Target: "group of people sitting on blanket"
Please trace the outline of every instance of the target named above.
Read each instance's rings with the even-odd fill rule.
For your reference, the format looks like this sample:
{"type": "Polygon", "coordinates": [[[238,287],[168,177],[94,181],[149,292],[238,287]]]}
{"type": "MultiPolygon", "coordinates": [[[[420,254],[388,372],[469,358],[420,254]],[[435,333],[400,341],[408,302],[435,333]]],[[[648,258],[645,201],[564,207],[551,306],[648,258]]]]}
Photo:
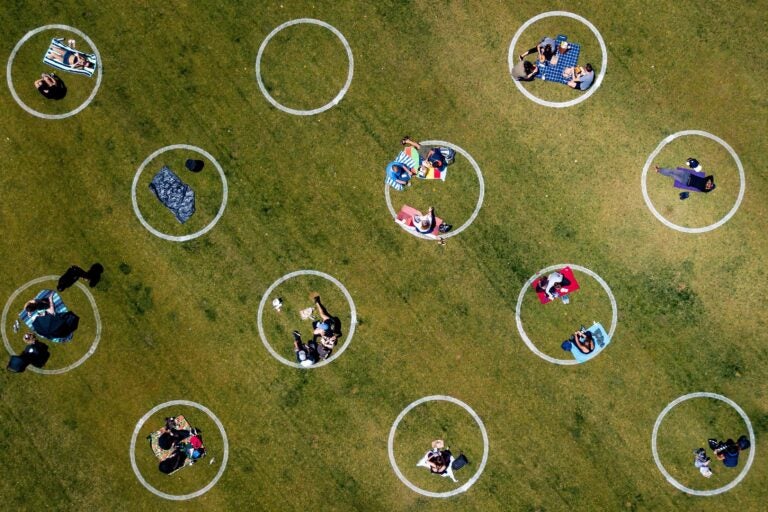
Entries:
{"type": "Polygon", "coordinates": [[[201,432],[193,427],[183,428],[189,426],[185,420],[181,426],[176,418],[168,417],[164,428],[160,430],[160,434],[156,441],[159,448],[165,452],[171,451],[161,459],[158,469],[165,474],[170,474],[185,466],[195,462],[204,456],[206,452],[203,443],[201,432]]]}
{"type": "MultiPolygon", "coordinates": [[[[738,467],[739,452],[750,448],[751,444],[748,438],[744,434],[738,440],[728,439],[723,442],[713,438],[708,440],[708,444],[713,453],[718,460],[723,462],[725,467],[738,467]]],[[[705,448],[699,448],[693,451],[694,455],[694,465],[704,477],[709,478],[712,476],[712,470],[710,466],[711,459],[707,454],[705,448]]]]}
{"type": "MultiPolygon", "coordinates": [[[[512,68],[512,75],[515,80],[522,81],[534,81],[542,66],[550,65],[555,66],[559,61],[560,56],[569,51],[570,47],[564,36],[559,36],[559,42],[545,35],[538,44],[519,55],[519,63],[512,68]],[[532,63],[524,59],[534,52],[537,56],[536,62],[532,63]]],[[[584,66],[568,66],[563,71],[562,77],[569,80],[565,83],[573,89],[585,91],[590,87],[594,80],[594,68],[588,63],[584,66]]]]}
{"type": "Polygon", "coordinates": [[[431,442],[432,447],[416,465],[428,468],[431,473],[445,477],[449,477],[453,482],[458,482],[453,473],[453,471],[461,468],[470,463],[464,454],[460,454],[458,458],[454,458],[451,452],[442,439],[438,439],[431,442]]]}
{"type": "MultiPolygon", "coordinates": [[[[96,70],[96,56],[88,54],[75,49],[76,41],[70,38],[65,45],[62,38],[54,38],[46,51],[43,62],[62,71],[91,76],[96,70]]],[[[67,88],[62,79],[54,73],[42,73],[39,79],[34,81],[34,86],[42,96],[48,99],[57,100],[63,99],[67,93],[67,88]]]]}
{"type": "Polygon", "coordinates": [[[330,315],[322,303],[319,294],[314,297],[315,308],[321,319],[312,321],[312,339],[305,344],[302,340],[299,330],[293,330],[294,349],[296,360],[301,367],[309,367],[321,360],[325,360],[329,358],[339,339],[342,335],[340,318],[330,315]]]}
{"type": "Polygon", "coordinates": [[[656,172],[664,176],[675,179],[675,187],[687,190],[680,193],[680,199],[683,200],[689,198],[689,191],[708,193],[712,191],[716,188],[713,175],[706,175],[701,165],[697,159],[691,157],[686,160],[687,167],[667,168],[662,168],[658,165],[655,165],[656,172]]]}

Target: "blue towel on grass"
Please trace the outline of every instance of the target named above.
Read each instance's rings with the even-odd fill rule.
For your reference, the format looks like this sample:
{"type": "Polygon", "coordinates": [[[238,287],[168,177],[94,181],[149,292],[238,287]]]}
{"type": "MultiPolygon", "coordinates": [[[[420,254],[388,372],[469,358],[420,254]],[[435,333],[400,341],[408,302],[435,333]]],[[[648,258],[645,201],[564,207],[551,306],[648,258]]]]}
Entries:
{"type": "Polygon", "coordinates": [[[154,176],[149,186],[150,190],[154,193],[161,203],[169,209],[180,223],[184,223],[195,213],[195,198],[194,192],[189,185],[185,184],[177,175],[166,166],[163,166],[161,170],[154,176]]]}
{"type": "Polygon", "coordinates": [[[582,353],[573,342],[571,345],[571,352],[576,360],[580,363],[586,362],[596,356],[611,342],[606,331],[600,323],[595,323],[586,330],[592,333],[595,343],[595,348],[591,353],[587,354],[582,353]]]}

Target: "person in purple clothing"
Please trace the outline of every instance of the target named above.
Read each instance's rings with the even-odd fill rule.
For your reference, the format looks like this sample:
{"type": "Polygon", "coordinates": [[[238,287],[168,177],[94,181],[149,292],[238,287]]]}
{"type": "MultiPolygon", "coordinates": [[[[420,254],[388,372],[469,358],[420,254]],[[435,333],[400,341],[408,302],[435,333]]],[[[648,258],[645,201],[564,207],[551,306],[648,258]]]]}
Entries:
{"type": "Polygon", "coordinates": [[[655,167],[656,172],[666,177],[670,177],[686,186],[694,188],[701,192],[708,193],[715,189],[714,177],[710,175],[703,177],[696,176],[694,173],[683,168],[661,168],[658,164],[655,167]]]}

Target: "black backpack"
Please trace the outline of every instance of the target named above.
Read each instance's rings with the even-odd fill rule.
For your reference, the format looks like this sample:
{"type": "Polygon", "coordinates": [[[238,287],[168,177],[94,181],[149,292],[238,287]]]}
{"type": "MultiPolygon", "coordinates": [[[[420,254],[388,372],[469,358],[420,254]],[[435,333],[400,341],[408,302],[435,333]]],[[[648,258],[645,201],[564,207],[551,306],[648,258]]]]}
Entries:
{"type": "Polygon", "coordinates": [[[468,464],[470,463],[464,454],[460,454],[459,457],[455,458],[451,466],[454,471],[462,468],[468,464]]]}

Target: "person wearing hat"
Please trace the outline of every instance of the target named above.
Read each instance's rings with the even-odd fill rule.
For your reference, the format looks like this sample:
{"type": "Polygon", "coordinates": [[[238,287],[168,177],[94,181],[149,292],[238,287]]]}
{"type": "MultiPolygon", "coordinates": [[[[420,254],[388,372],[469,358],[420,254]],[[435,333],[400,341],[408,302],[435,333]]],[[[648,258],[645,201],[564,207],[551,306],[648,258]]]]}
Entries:
{"type": "Polygon", "coordinates": [[[296,359],[299,365],[303,367],[308,367],[314,365],[318,360],[318,351],[316,342],[313,340],[309,342],[305,345],[302,341],[299,331],[293,330],[294,348],[296,359]]]}

